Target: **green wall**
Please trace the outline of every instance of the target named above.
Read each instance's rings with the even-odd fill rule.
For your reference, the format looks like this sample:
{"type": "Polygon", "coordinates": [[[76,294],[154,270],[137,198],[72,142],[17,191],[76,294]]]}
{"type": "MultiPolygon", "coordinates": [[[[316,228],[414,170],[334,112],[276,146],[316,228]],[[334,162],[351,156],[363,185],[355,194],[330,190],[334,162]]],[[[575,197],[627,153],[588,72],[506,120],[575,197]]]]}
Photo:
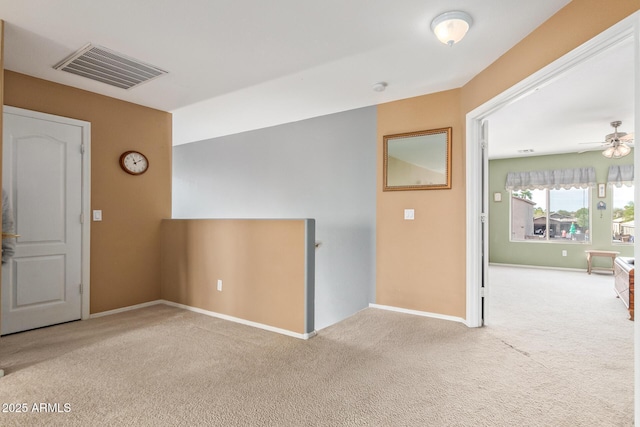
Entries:
{"type": "MultiPolygon", "coordinates": [[[[579,154],[567,154],[491,160],[489,164],[489,261],[493,263],[543,266],[586,269],[586,259],[585,250],[592,249],[619,251],[621,256],[633,256],[633,244],[615,244],[611,242],[612,198],[611,186],[607,186],[606,198],[600,200],[597,196],[597,188],[592,188],[591,201],[591,243],[539,242],[510,242],[510,210],[510,201],[509,192],[505,190],[506,177],[508,172],[554,169],[561,169],[593,166],[596,170],[597,183],[606,183],[609,166],[615,164],[633,164],[633,153],[621,159],[614,160],[603,157],[599,151],[579,154]],[[605,201],[608,208],[604,211],[597,211],[596,206],[599,201],[605,201]],[[494,202],[493,193],[502,192],[502,202],[494,202]],[[567,250],[567,257],[562,256],[562,250],[567,250]]],[[[593,264],[597,266],[606,266],[608,260],[596,258],[593,264]]]]}

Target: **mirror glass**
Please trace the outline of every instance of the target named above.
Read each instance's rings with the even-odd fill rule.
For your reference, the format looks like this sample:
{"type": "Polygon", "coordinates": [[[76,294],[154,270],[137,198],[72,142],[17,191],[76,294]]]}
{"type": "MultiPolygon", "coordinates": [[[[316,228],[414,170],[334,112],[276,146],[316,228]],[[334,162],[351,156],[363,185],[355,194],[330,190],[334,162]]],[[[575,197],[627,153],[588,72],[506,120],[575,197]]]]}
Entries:
{"type": "Polygon", "coordinates": [[[445,128],[400,134],[384,136],[384,186],[383,191],[405,190],[451,189],[451,127],[445,128]]]}

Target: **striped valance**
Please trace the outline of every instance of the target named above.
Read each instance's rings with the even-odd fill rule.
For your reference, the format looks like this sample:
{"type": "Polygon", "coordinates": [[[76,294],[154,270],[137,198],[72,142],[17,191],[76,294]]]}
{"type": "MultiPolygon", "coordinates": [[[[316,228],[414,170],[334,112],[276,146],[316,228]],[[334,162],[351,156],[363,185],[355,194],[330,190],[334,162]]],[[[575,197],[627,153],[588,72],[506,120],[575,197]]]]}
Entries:
{"type": "Polygon", "coordinates": [[[517,191],[531,189],[559,189],[582,188],[592,187],[596,185],[596,177],[595,168],[591,167],[579,168],[551,170],[545,170],[518,172],[509,172],[507,176],[505,189],[509,191],[517,191]]]}
{"type": "Polygon", "coordinates": [[[630,186],[634,185],[634,165],[614,165],[609,167],[608,177],[607,182],[612,184],[617,187],[626,186],[630,186]]]}

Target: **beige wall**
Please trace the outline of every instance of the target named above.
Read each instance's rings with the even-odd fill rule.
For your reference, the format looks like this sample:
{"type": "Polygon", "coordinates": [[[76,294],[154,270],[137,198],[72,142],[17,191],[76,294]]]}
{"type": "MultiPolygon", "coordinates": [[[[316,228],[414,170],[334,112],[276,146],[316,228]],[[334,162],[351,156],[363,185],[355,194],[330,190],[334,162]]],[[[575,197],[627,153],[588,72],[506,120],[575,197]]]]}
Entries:
{"type": "Polygon", "coordinates": [[[465,228],[464,143],[460,110],[460,89],[378,105],[378,154],[376,252],[376,303],[380,304],[461,317],[465,316],[465,228]],[[382,192],[383,135],[452,127],[452,190],[391,191],[382,192]],[[403,219],[405,208],[415,209],[415,220],[409,221],[403,219]]]}
{"type": "Polygon", "coordinates": [[[313,311],[313,307],[306,307],[305,285],[307,284],[306,259],[309,250],[313,251],[314,238],[306,239],[306,220],[251,220],[229,219],[198,219],[194,220],[164,220],[162,226],[161,296],[166,300],[302,334],[312,332],[313,322],[309,324],[310,330],[305,330],[306,308],[313,311]],[[217,290],[217,279],[222,280],[222,291],[217,290]]]}
{"type": "Polygon", "coordinates": [[[377,280],[376,303],[461,317],[465,317],[465,253],[466,249],[465,234],[465,118],[466,114],[636,11],[640,9],[640,0],[622,0],[613,2],[598,0],[574,0],[460,89],[408,99],[380,105],[378,111],[378,190],[377,213],[377,280]],[[451,190],[391,192],[382,192],[382,143],[384,135],[453,126],[453,181],[451,190]],[[403,221],[402,214],[405,208],[415,208],[415,221],[403,221]]]}
{"type": "Polygon", "coordinates": [[[8,105],[91,122],[91,209],[102,209],[103,222],[91,222],[91,314],[154,300],[160,298],[160,220],[171,217],[171,177],[172,123],[171,114],[5,70],[4,77],[4,103],[8,105]],[[129,175],[120,169],[118,161],[121,153],[131,149],[139,150],[148,156],[150,166],[148,172],[140,176],[129,175]]]}

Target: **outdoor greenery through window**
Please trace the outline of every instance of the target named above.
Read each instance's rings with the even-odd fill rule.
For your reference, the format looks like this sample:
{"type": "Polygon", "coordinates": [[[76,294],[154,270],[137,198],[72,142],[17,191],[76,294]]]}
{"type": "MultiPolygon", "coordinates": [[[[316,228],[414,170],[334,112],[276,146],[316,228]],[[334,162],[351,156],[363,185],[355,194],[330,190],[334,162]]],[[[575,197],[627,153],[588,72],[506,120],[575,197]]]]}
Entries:
{"type": "Polygon", "coordinates": [[[511,241],[550,241],[573,242],[589,242],[590,214],[590,188],[572,188],[570,189],[538,189],[515,191],[511,192],[511,241]]]}
{"type": "Polygon", "coordinates": [[[630,243],[634,242],[634,186],[624,186],[618,187],[612,186],[612,241],[615,243],[630,243]]]}

